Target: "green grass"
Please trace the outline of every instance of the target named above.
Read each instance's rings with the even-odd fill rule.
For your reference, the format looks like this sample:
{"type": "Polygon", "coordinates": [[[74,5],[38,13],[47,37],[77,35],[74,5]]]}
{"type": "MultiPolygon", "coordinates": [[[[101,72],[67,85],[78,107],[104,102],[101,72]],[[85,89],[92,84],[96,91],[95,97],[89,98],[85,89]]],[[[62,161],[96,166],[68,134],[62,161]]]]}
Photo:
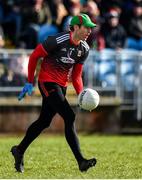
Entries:
{"type": "Polygon", "coordinates": [[[116,136],[82,135],[79,136],[82,151],[86,158],[90,158],[94,156],[96,157],[98,161],[96,167],[90,169],[85,173],[81,173],[78,169],[76,162],[65,140],[64,136],[50,135],[41,135],[37,140],[33,142],[29,149],[27,151],[25,155],[25,172],[22,174],[15,172],[13,165],[13,158],[9,151],[12,145],[19,143],[23,136],[18,137],[14,136],[0,136],[0,178],[5,179],[3,178],[11,179],[9,178],[20,179],[28,178],[57,179],[109,179],[113,178],[118,179],[124,178],[122,179],[138,179],[142,178],[142,136],[116,136]]]}

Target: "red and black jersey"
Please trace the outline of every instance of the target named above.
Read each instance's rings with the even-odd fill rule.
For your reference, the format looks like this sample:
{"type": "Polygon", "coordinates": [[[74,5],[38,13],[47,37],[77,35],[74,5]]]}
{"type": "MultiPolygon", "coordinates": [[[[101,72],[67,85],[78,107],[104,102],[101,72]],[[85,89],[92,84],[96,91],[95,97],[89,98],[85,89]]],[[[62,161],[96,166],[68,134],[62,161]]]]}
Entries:
{"type": "MultiPolygon", "coordinates": [[[[71,36],[71,32],[62,32],[64,33],[60,33],[55,36],[49,36],[41,45],[37,47],[37,51],[38,57],[44,57],[41,64],[41,68],[39,74],[39,81],[44,82],[55,82],[62,86],[67,86],[67,84],[70,72],[73,68],[73,79],[80,77],[80,73],[76,71],[82,71],[82,65],[87,57],[89,52],[89,47],[86,41],[81,41],[79,45],[75,45],[72,41],[71,36]],[[40,54],[39,52],[42,48],[42,53],[40,54]],[[79,76],[77,77],[74,76],[79,76]]],[[[33,80],[34,71],[33,73],[32,70],[33,68],[33,72],[36,65],[37,64],[32,62],[30,63],[29,61],[29,78],[28,76],[29,82],[33,80]]],[[[78,94],[81,90],[82,88],[81,86],[79,91],[78,89],[78,94]]],[[[36,59],[36,54],[35,57],[33,56],[34,59],[36,59]]]]}

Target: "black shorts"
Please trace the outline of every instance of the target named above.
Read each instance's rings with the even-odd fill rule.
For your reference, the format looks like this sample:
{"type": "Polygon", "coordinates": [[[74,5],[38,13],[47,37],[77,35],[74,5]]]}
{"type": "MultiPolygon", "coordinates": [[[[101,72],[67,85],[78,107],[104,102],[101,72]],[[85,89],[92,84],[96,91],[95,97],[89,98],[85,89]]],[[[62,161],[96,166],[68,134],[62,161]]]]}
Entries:
{"type": "Polygon", "coordinates": [[[61,97],[66,95],[66,89],[68,88],[58,85],[57,83],[51,82],[38,82],[39,89],[43,98],[47,98],[48,97],[54,93],[56,93],[62,98],[64,97],[61,97]]]}
{"type": "Polygon", "coordinates": [[[68,122],[72,123],[75,119],[75,114],[72,109],[65,96],[66,94],[66,87],[63,87],[55,83],[49,82],[39,82],[39,87],[41,94],[43,98],[42,108],[41,113],[45,115],[43,116],[46,116],[45,110],[48,113],[52,112],[52,114],[58,113],[64,119],[65,123],[68,122]],[[50,111],[47,110],[49,109],[50,111]]]}

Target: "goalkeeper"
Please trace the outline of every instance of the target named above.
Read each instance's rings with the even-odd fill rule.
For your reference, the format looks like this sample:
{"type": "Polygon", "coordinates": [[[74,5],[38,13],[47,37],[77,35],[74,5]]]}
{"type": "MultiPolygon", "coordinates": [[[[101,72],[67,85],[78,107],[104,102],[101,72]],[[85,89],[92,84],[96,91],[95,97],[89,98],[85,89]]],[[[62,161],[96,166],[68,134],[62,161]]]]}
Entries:
{"type": "Polygon", "coordinates": [[[54,36],[50,36],[41,44],[37,45],[37,46],[30,56],[29,60],[28,69],[28,80],[18,98],[21,100],[26,94],[31,95],[33,90],[34,75],[38,59],[43,57],[38,79],[38,84],[42,97],[42,105],[40,114],[38,119],[30,125],[23,140],[19,144],[12,147],[11,150],[13,156],[15,160],[15,167],[18,172],[24,172],[24,154],[26,150],[29,146],[39,135],[45,128],[49,127],[53,117],[54,117],[57,112],[64,120],[65,128],[65,136],[68,143],[74,155],[79,167],[80,172],[87,171],[90,167],[95,166],[96,162],[96,158],[88,159],[90,160],[84,158],[81,152],[78,139],[75,128],[74,123],[75,119],[75,115],[66,98],[65,98],[68,79],[69,74],[72,69],[72,82],[77,94],[79,94],[83,89],[82,77],[83,64],[88,55],[89,51],[89,47],[86,40],[90,34],[92,29],[96,26],[90,19],[86,14],[81,14],[77,16],[73,16],[70,23],[70,31],[60,33],[54,36]]]}

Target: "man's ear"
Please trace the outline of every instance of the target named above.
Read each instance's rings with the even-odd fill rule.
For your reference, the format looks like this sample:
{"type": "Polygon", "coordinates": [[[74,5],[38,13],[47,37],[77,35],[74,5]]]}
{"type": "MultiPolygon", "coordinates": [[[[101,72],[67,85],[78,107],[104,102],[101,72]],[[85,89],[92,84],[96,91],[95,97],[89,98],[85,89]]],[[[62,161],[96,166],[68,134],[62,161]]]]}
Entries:
{"type": "Polygon", "coordinates": [[[74,25],[74,30],[78,30],[80,28],[79,25],[74,25]]]}

